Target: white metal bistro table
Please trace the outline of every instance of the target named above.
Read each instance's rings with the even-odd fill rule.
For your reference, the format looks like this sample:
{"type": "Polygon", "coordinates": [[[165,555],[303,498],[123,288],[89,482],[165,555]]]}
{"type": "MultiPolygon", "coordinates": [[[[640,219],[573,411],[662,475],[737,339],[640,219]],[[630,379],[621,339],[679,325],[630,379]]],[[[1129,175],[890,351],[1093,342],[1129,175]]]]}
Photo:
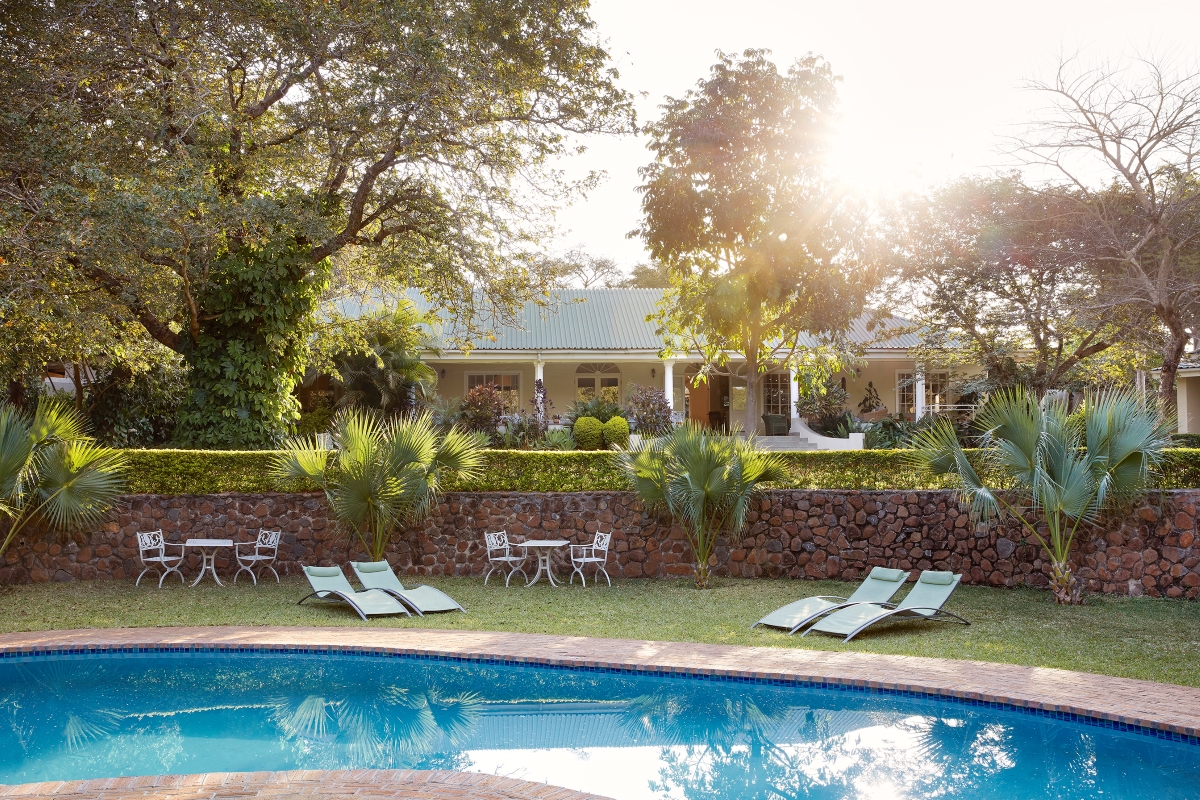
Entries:
{"type": "Polygon", "coordinates": [[[532,549],[536,557],[538,566],[535,574],[532,579],[528,581],[527,587],[531,586],[538,581],[544,572],[551,586],[558,586],[554,579],[551,564],[551,556],[554,550],[561,547],[567,546],[571,543],[566,540],[550,540],[528,539],[515,546],[532,549]]]}
{"type": "Polygon", "coordinates": [[[216,583],[220,586],[224,585],[219,579],[215,570],[215,558],[217,550],[221,548],[233,548],[234,542],[230,539],[192,538],[183,542],[185,547],[201,548],[203,563],[199,574],[190,586],[196,586],[202,579],[206,570],[210,572],[216,583]]]}

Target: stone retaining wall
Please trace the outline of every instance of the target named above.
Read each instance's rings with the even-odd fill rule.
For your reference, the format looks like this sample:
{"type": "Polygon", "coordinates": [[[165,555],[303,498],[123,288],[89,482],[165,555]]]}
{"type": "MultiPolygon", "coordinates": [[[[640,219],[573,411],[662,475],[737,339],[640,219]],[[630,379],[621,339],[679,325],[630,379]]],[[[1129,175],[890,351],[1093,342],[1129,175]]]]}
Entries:
{"type": "MultiPolygon", "coordinates": [[[[856,579],[875,564],[912,569],[947,569],[963,573],[965,583],[1005,586],[1046,586],[1048,566],[1040,549],[1015,526],[972,526],[951,492],[781,490],[769,493],[751,514],[745,536],[739,541],[719,541],[712,563],[714,574],[747,577],[856,579]]],[[[135,532],[161,527],[171,542],[194,536],[221,536],[249,542],[260,528],[282,528],[284,535],[279,557],[281,574],[298,572],[300,563],[331,564],[362,556],[359,546],[347,553],[348,542],[328,519],[323,497],[312,494],[267,494],[263,495],[131,496],[122,499],[116,518],[91,535],[65,543],[43,531],[15,541],[0,569],[0,583],[135,577],[139,571],[135,532]]],[[[614,534],[609,570],[613,577],[663,577],[689,575],[690,555],[682,530],[647,512],[630,492],[448,494],[428,522],[395,538],[388,552],[389,562],[410,575],[479,575],[487,569],[482,532],[506,528],[513,539],[557,537],[583,543],[599,531],[614,534]]],[[[1076,559],[1077,573],[1093,592],[1197,598],[1200,594],[1200,546],[1196,541],[1200,489],[1150,494],[1138,508],[1112,516],[1082,536],[1076,559]]],[[[218,558],[218,570],[232,572],[231,559],[218,558]]],[[[190,556],[189,572],[199,568],[199,555],[190,556]]]]}

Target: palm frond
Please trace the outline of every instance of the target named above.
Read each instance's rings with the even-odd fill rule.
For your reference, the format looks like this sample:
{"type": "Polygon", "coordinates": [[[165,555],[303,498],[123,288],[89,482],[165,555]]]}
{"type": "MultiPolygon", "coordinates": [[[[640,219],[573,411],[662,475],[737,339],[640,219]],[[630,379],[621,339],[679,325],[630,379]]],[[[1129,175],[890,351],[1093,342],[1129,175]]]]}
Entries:
{"type": "Polygon", "coordinates": [[[3,405],[0,409],[0,502],[10,509],[19,507],[27,490],[31,471],[31,464],[34,451],[34,443],[29,424],[13,406],[3,405]]]}
{"type": "Polygon", "coordinates": [[[99,522],[116,497],[125,488],[124,473],[128,460],[123,452],[85,441],[63,441],[47,449],[38,484],[39,513],[52,527],[62,530],[76,529],[99,522]]]}
{"type": "Polygon", "coordinates": [[[439,484],[444,480],[444,476],[449,475],[461,480],[472,480],[478,477],[483,466],[483,449],[476,435],[465,431],[457,427],[453,427],[442,438],[434,458],[433,471],[438,477],[439,484]]]}
{"type": "Polygon", "coordinates": [[[411,464],[418,464],[426,468],[432,465],[438,449],[439,434],[432,422],[432,414],[427,410],[418,415],[399,419],[393,419],[386,423],[382,431],[385,458],[391,469],[402,469],[411,464]]]}
{"type": "Polygon", "coordinates": [[[345,470],[355,465],[363,465],[379,457],[383,438],[383,425],[378,414],[362,409],[348,409],[340,412],[335,416],[332,427],[333,438],[338,452],[338,467],[345,470]]]}
{"type": "Polygon", "coordinates": [[[272,475],[278,480],[284,481],[303,480],[318,484],[323,484],[329,467],[329,460],[330,451],[325,448],[317,435],[309,437],[292,437],[285,441],[280,453],[273,457],[270,468],[272,475]]]}
{"type": "Polygon", "coordinates": [[[1091,473],[1097,485],[1100,504],[1125,501],[1145,489],[1152,474],[1160,468],[1166,450],[1171,444],[1172,422],[1147,406],[1135,393],[1125,390],[1110,390],[1097,394],[1086,401],[1085,435],[1091,473]]]}
{"type": "Polygon", "coordinates": [[[55,442],[68,442],[87,439],[84,418],[71,406],[62,401],[42,397],[39,402],[30,426],[30,434],[35,447],[55,442]]]}

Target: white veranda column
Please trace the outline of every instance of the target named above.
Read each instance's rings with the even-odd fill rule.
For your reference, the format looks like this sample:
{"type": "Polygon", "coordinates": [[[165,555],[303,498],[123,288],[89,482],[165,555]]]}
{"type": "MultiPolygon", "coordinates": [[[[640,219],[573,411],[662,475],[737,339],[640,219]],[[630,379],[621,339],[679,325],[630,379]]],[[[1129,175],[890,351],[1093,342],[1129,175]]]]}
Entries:
{"type": "Polygon", "coordinates": [[[674,403],[673,389],[674,385],[674,360],[663,360],[663,371],[664,391],[668,405],[673,411],[675,410],[674,403]]]}
{"type": "MultiPolygon", "coordinates": [[[[536,396],[536,381],[543,381],[544,388],[544,362],[539,355],[535,362],[535,387],[534,392],[536,396]]],[[[539,423],[545,423],[545,408],[539,405],[536,411],[539,423]]]]}
{"type": "Polygon", "coordinates": [[[800,398],[799,391],[799,386],[795,371],[789,371],[789,415],[793,422],[793,428],[798,429],[799,416],[797,409],[797,404],[800,398]]]}
{"type": "Polygon", "coordinates": [[[918,372],[914,385],[914,419],[919,420],[923,418],[926,412],[925,397],[925,381],[923,367],[918,366],[918,372]]]}

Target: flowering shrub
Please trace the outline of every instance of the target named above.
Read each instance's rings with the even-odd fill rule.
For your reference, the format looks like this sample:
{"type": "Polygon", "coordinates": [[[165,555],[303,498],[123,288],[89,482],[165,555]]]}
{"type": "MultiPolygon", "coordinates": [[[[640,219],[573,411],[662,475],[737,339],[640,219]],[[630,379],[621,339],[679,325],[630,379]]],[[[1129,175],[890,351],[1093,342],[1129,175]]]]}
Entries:
{"type": "Polygon", "coordinates": [[[626,402],[625,416],[634,430],[644,436],[654,437],[668,432],[672,426],[671,408],[663,391],[653,387],[633,384],[626,402]]]}
{"type": "Polygon", "coordinates": [[[485,433],[489,436],[495,437],[504,414],[504,400],[502,394],[493,384],[474,386],[467,394],[462,403],[460,422],[467,430],[485,433]]]}

